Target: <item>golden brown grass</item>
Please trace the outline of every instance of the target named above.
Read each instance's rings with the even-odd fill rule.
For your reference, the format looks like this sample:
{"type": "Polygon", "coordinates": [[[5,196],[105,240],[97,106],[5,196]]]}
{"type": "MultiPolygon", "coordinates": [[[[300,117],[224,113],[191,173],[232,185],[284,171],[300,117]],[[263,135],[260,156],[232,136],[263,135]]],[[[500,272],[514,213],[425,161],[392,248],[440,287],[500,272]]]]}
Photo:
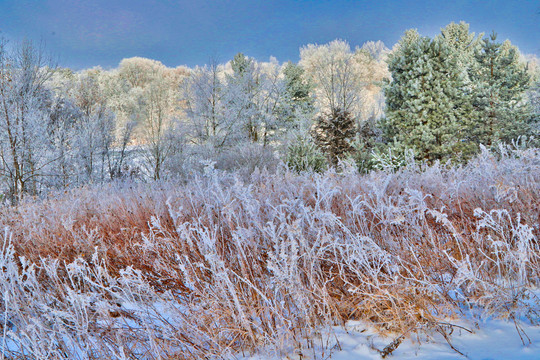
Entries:
{"type": "Polygon", "coordinates": [[[140,354],[143,348],[148,358],[224,356],[230,352],[249,351],[261,345],[305,347],[305,340],[322,327],[341,324],[351,319],[361,319],[398,334],[436,329],[442,320],[469,310],[515,319],[539,310],[524,303],[531,289],[539,285],[540,157],[536,150],[497,159],[486,154],[462,168],[408,168],[394,174],[376,173],[364,177],[353,174],[295,175],[286,172],[276,175],[254,175],[249,182],[215,171],[187,184],[118,184],[77,190],[1,211],[0,221],[13,235],[15,258],[22,256],[35,265],[43,292],[56,291],[59,299],[66,287],[116,300],[118,304],[94,319],[131,319],[133,323],[150,323],[153,331],[132,325],[119,329],[90,320],[95,333],[122,335],[133,344],[131,354],[140,354]],[[131,299],[150,308],[163,301],[177,303],[176,322],[160,319],[156,310],[149,321],[141,311],[126,308],[122,282],[127,268],[134,272],[145,294],[131,299]],[[77,285],[68,280],[67,264],[84,260],[86,272],[77,285]],[[104,275],[88,275],[97,268],[107,270],[107,284],[101,289],[92,282],[104,281],[104,275]],[[42,269],[54,259],[59,260],[56,278],[42,269]]]}

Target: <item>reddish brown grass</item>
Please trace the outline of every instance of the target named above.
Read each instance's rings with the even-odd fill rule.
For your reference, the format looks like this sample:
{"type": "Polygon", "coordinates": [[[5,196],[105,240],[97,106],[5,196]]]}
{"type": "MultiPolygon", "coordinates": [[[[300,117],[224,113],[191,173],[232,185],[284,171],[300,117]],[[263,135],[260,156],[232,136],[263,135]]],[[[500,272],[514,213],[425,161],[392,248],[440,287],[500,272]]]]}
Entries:
{"type": "Polygon", "coordinates": [[[509,157],[499,161],[485,156],[460,169],[446,169],[436,166],[421,171],[406,169],[395,174],[375,173],[368,176],[329,174],[299,176],[288,173],[276,175],[256,175],[246,184],[233,176],[214,173],[185,185],[175,183],[118,185],[76,190],[38,202],[27,202],[15,208],[2,209],[0,222],[12,231],[16,253],[37,264],[44,258],[59,259],[65,265],[81,258],[90,263],[96,251],[114,278],[129,266],[137,269],[157,293],[170,294],[186,309],[183,315],[204,338],[190,338],[179,331],[177,338],[199,355],[230,349],[244,349],[261,344],[295,342],[299,345],[310,330],[355,319],[370,321],[384,331],[396,331],[401,334],[436,327],[440,320],[474,306],[500,316],[513,316],[520,311],[528,290],[539,285],[540,163],[538,153],[534,152],[520,158],[509,157]]]}

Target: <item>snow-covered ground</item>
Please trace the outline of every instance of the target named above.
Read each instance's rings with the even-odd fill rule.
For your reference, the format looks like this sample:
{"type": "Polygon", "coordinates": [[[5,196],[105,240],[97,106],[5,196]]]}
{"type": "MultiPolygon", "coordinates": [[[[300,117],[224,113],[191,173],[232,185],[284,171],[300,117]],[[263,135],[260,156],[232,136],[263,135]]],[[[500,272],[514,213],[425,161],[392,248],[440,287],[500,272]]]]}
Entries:
{"type": "MultiPolygon", "coordinates": [[[[540,359],[540,326],[534,326],[522,322],[518,324],[523,331],[522,336],[527,345],[524,346],[513,321],[491,319],[483,323],[463,322],[453,323],[453,331],[449,339],[453,347],[464,355],[454,351],[442,335],[435,332],[428,337],[424,335],[406,338],[386,359],[412,359],[435,360],[468,359],[475,360],[492,360],[505,359],[536,360],[540,359]]],[[[377,334],[374,329],[360,322],[348,322],[346,329],[337,326],[334,330],[336,335],[322,341],[329,345],[323,353],[320,348],[316,350],[307,350],[303,355],[293,354],[279,357],[273,356],[257,355],[246,358],[246,360],[309,359],[354,360],[377,360],[382,358],[381,352],[399,336],[382,336],[377,334]]]]}

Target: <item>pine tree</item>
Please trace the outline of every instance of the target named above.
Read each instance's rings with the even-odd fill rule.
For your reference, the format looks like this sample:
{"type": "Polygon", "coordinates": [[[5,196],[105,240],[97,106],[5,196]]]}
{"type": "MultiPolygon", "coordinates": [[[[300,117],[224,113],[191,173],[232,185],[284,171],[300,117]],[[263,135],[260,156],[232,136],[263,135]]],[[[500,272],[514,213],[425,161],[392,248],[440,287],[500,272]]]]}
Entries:
{"type": "Polygon", "coordinates": [[[491,145],[500,141],[510,142],[520,136],[533,135],[537,128],[529,103],[525,98],[530,79],[524,64],[520,62],[518,50],[508,41],[501,44],[496,42],[496,34],[483,38],[483,33],[478,37],[469,32],[469,25],[463,22],[458,24],[452,23],[441,30],[441,35],[432,40],[418,35],[416,31],[407,31],[390,59],[389,65],[393,80],[386,88],[387,114],[384,127],[386,137],[403,147],[412,148],[420,159],[431,161],[448,159],[465,160],[478,152],[480,144],[491,145]]]}
{"type": "Polygon", "coordinates": [[[309,82],[304,80],[304,70],[298,65],[290,61],[289,61],[283,70],[287,92],[292,100],[296,102],[311,102],[310,91],[312,90],[312,86],[309,82]]]}
{"type": "Polygon", "coordinates": [[[487,145],[491,145],[499,141],[509,142],[521,135],[531,135],[531,123],[532,118],[530,106],[525,100],[525,96],[530,80],[525,68],[520,62],[518,50],[507,41],[503,44],[496,42],[497,35],[493,33],[488,37],[484,38],[480,48],[475,51],[475,63],[469,67],[469,76],[474,87],[473,92],[473,103],[475,114],[468,126],[470,141],[487,145]]]}
{"type": "Polygon", "coordinates": [[[335,166],[344,155],[353,150],[352,141],[356,133],[355,126],[355,122],[352,116],[347,112],[340,109],[334,109],[327,113],[319,116],[316,120],[316,125],[313,132],[313,136],[317,144],[327,156],[330,163],[335,166]]]}
{"type": "Polygon", "coordinates": [[[398,50],[390,56],[389,65],[393,80],[385,89],[387,108],[387,118],[384,124],[386,136],[390,136],[395,143],[403,147],[413,149],[418,159],[430,161],[448,159],[465,150],[461,140],[464,135],[463,118],[471,111],[467,101],[467,88],[456,57],[452,56],[452,49],[439,38],[420,37],[416,31],[408,31],[400,42],[398,50]]]}
{"type": "Polygon", "coordinates": [[[232,68],[235,74],[240,75],[244,74],[252,64],[253,62],[252,60],[247,57],[242,53],[237,53],[234,57],[231,63],[232,68]]]}
{"type": "Polygon", "coordinates": [[[481,45],[484,34],[482,33],[477,37],[474,32],[472,34],[469,30],[469,24],[462,21],[458,24],[453,22],[442,28],[439,37],[444,42],[453,50],[453,55],[458,59],[456,60],[467,76],[467,70],[474,61],[474,55],[481,45]]]}
{"type": "Polygon", "coordinates": [[[302,67],[292,62],[288,62],[286,66],[283,69],[285,88],[285,93],[286,97],[283,112],[287,122],[292,123],[307,115],[312,113],[314,110],[313,98],[311,96],[311,92],[313,88],[312,84],[308,81],[304,79],[304,71],[302,67]]]}
{"type": "Polygon", "coordinates": [[[309,171],[322,172],[326,167],[326,159],[319,149],[310,139],[300,136],[299,136],[287,147],[286,164],[290,169],[299,173],[309,171]]]}

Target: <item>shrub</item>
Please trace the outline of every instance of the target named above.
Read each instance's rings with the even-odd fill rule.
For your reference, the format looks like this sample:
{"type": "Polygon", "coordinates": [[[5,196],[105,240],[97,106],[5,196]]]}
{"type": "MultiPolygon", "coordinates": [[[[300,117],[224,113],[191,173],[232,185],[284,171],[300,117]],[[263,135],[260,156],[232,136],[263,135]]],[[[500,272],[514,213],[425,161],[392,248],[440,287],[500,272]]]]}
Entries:
{"type": "Polygon", "coordinates": [[[295,142],[291,143],[287,148],[286,161],[288,168],[298,173],[305,172],[323,172],[326,168],[326,161],[324,155],[321,153],[313,142],[311,138],[309,138],[298,136],[295,142]]]}

